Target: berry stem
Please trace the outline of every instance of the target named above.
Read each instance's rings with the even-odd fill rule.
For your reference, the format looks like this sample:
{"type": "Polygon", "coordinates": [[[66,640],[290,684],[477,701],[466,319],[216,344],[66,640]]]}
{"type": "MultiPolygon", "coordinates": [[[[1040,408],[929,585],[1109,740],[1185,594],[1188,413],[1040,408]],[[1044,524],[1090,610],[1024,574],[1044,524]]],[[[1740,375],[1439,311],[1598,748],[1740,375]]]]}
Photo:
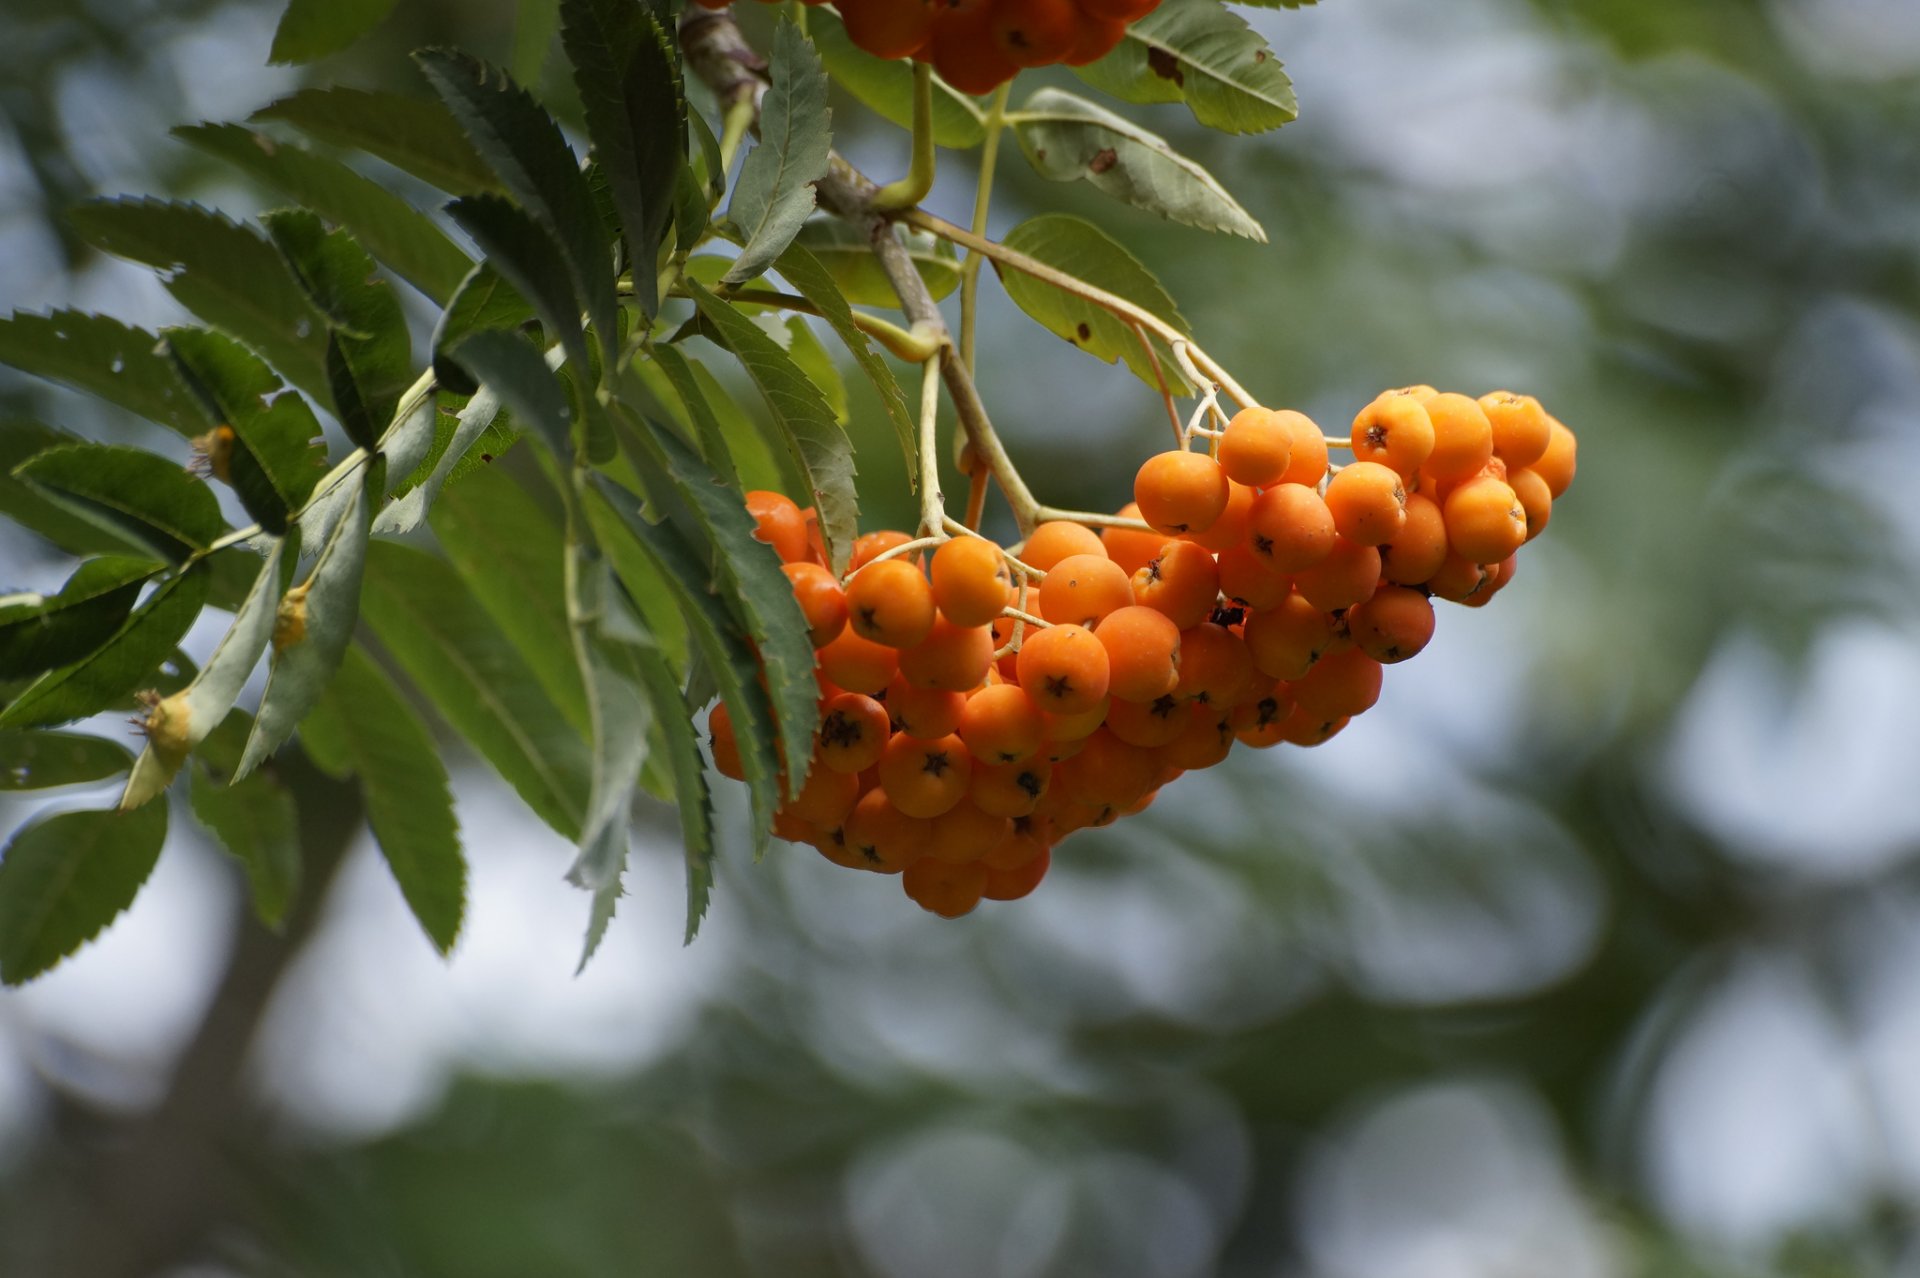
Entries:
{"type": "Polygon", "coordinates": [[[915,62],[912,148],[909,172],[905,178],[882,187],[871,199],[871,208],[881,212],[894,212],[915,206],[932,190],[936,166],[932,118],[932,65],[926,62],[915,62]]]}
{"type": "MultiPolygon", "coordinates": [[[[1011,85],[1009,80],[994,91],[986,119],[972,223],[972,234],[986,236],[1001,137],[1005,123],[1011,85]]],[[[970,374],[975,370],[976,303],[981,265],[985,259],[980,253],[969,251],[963,267],[961,289],[961,356],[970,374]]]]}
{"type": "Polygon", "coordinates": [[[936,350],[922,365],[921,397],[918,426],[920,503],[919,537],[932,539],[937,543],[946,540],[944,495],[942,490],[939,463],[937,437],[941,365],[946,362],[948,351],[943,347],[936,350]]]}

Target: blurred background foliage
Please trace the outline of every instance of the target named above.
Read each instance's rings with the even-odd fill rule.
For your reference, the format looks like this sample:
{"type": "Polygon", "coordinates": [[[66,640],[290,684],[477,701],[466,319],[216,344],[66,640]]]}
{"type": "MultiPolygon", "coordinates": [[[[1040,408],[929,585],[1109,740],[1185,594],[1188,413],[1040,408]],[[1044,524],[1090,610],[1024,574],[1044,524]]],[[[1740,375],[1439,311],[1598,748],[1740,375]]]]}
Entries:
{"type": "MultiPolygon", "coordinates": [[[[595,969],[570,977],[579,906],[558,882],[566,858],[476,774],[460,790],[476,880],[467,936],[449,966],[435,963],[346,819],[309,831],[309,864],[343,868],[279,940],[247,923],[232,866],[183,835],[134,910],[105,941],[30,990],[0,994],[0,1274],[12,1275],[766,1275],[1426,1278],[1920,1275],[1920,786],[1920,656],[1914,607],[1920,464],[1920,10],[1905,0],[1326,0],[1314,9],[1252,13],[1296,76],[1301,121],[1257,140],[1203,133],[1177,108],[1128,108],[1213,168],[1270,232],[1264,247],[1161,224],[1032,176],[1009,151],[994,230],[1057,208],[1099,219],[1159,272],[1211,350],[1269,402],[1300,407],[1336,430],[1383,385],[1534,391],[1581,435],[1581,478],[1495,608],[1444,610],[1434,647],[1390,676],[1381,707],[1320,751],[1249,752],[1171,789],[1144,818],[1074,837],[1036,898],[943,926],[914,911],[891,880],[844,875],[800,848],[749,865],[737,837],[707,934],[677,950],[675,852],[664,813],[638,828],[633,897],[595,969]]],[[[513,65],[563,101],[542,0],[402,0],[371,42],[303,73],[262,69],[278,7],[270,0],[9,0],[0,14],[0,307],[89,306],[165,323],[165,294],[66,235],[59,213],[85,194],[151,190],[258,208],[163,130],[199,117],[238,118],[309,78],[414,89],[407,49],[454,42],[513,65]]],[[[1165,425],[1137,382],[1045,338],[991,290],[980,349],[986,400],[1046,500],[1111,509],[1165,425]]],[[[854,412],[871,527],[909,518],[894,448],[857,391],[854,412]]],[[[96,406],[7,377],[0,411],[107,433],[129,429],[96,406]]],[[[840,99],[837,142],[872,173],[901,166],[901,136],[840,99]]],[[[964,216],[972,159],[946,155],[935,210],[964,216]]],[[[49,550],[9,537],[8,577],[52,574],[49,550]]]]}

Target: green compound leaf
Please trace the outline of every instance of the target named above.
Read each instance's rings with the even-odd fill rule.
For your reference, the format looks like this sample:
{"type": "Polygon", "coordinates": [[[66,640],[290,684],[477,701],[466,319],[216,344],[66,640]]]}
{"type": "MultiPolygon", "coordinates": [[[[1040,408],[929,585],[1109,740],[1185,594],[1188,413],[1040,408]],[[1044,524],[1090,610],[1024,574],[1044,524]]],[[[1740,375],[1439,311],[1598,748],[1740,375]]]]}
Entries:
{"type": "Polygon", "coordinates": [[[288,392],[272,371],[246,348],[224,336],[202,329],[173,329],[163,334],[167,349],[183,379],[236,436],[226,464],[227,478],[249,514],[270,533],[283,534],[290,514],[303,506],[324,469],[324,444],[321,425],[302,397],[288,392]]]}
{"type": "Polygon", "coordinates": [[[252,728],[252,717],[237,709],[226,718],[196,751],[190,773],[189,802],[195,817],[245,870],[255,914],[265,926],[278,932],[297,890],[301,875],[298,808],[294,797],[269,766],[236,783],[228,784],[252,728]]]}
{"type": "MultiPolygon", "coordinates": [[[[854,45],[838,19],[826,10],[817,10],[808,14],[808,30],[833,81],[870,109],[900,127],[911,129],[913,120],[914,72],[905,61],[879,59],[854,45]]],[[[935,142],[942,147],[964,150],[982,145],[985,137],[984,116],[976,102],[935,78],[933,121],[935,142]]]]}
{"type": "Polygon", "coordinates": [[[331,684],[302,727],[302,736],[312,750],[360,778],[369,824],[404,898],[432,944],[444,956],[457,941],[464,914],[467,873],[447,775],[430,733],[384,673],[360,648],[350,648],[331,684]]]}
{"type": "Polygon", "coordinates": [[[651,316],[657,308],[655,261],[674,212],[675,197],[687,152],[687,111],[671,39],[654,14],[628,0],[562,0],[562,35],[583,105],[596,162],[606,179],[635,268],[633,274],[644,312],[651,316]]]}
{"type": "Polygon", "coordinates": [[[104,738],[79,734],[32,731],[0,730],[0,792],[32,791],[102,781],[126,771],[132,766],[133,756],[122,745],[104,738]]]}
{"type": "Polygon", "coordinates": [[[516,201],[553,237],[572,279],[575,317],[584,309],[600,338],[602,353],[610,361],[615,353],[617,324],[610,241],[581,167],[555,121],[538,102],[502,70],[451,50],[425,50],[415,55],[417,63],[516,201]]]}
{"type": "Polygon", "coordinates": [[[378,541],[371,548],[363,598],[363,614],[382,644],[451,726],[476,749],[544,821],[571,841],[579,838],[591,768],[586,744],[544,692],[530,669],[446,562],[426,552],[378,541]]]}
{"type": "Polygon", "coordinates": [[[516,421],[542,438],[562,466],[572,466],[575,451],[576,421],[566,388],[547,358],[521,337],[498,330],[483,330],[469,336],[451,356],[497,393],[516,421]]]}
{"type": "MultiPolygon", "coordinates": [[[[862,229],[836,217],[808,221],[794,240],[794,247],[804,249],[819,263],[842,296],[843,303],[899,310],[902,306],[862,229]]],[[[935,301],[950,295],[961,283],[961,266],[952,246],[927,232],[911,231],[894,230],[935,301]]]]}
{"type": "Polygon", "coordinates": [[[173,134],[196,148],[229,163],[352,234],[377,259],[438,304],[446,304],[474,263],[431,219],[399,197],[340,162],[236,124],[203,124],[176,128],[173,134]]]}
{"type": "Polygon", "coordinates": [[[831,147],[830,112],[827,103],[827,78],[813,45],[790,19],[777,28],[771,62],[771,85],[762,103],[759,142],[743,162],[728,211],[745,244],[723,280],[737,284],[761,274],[785,250],[815,207],[814,183],[825,175],[831,147]]]}
{"type": "Polygon", "coordinates": [[[294,385],[325,402],[330,392],[326,369],[327,323],[324,315],[315,309],[286,261],[258,231],[194,204],[145,199],[92,200],[70,213],[70,222],[83,237],[101,249],[160,270],[170,293],[203,321],[254,348],[294,385]]]}
{"type": "Polygon", "coordinates": [[[463,194],[500,190],[502,186],[445,106],[439,100],[337,86],[303,90],[257,111],[250,121],[272,120],[287,123],[316,140],[347,149],[363,151],[448,193],[463,194]]]}
{"type": "Polygon", "coordinates": [[[309,62],[346,49],[378,25],[394,7],[395,0],[291,0],[275,33],[269,57],[272,64],[293,64],[309,62]]]}
{"type": "Polygon", "coordinates": [[[738,358],[773,413],[791,493],[804,504],[818,504],[822,535],[837,571],[843,570],[857,532],[857,500],[851,441],[835,420],[826,399],[789,356],[752,320],[690,279],[682,282],[719,342],[738,358]]]}
{"type": "MultiPolygon", "coordinates": [[[[547,332],[565,347],[569,361],[584,369],[589,363],[579,310],[569,278],[569,269],[558,243],[532,215],[500,197],[482,195],[460,199],[449,205],[448,212],[487,254],[487,265],[531,305],[547,332]]],[[[476,326],[470,335],[475,336],[494,330],[476,326]]]]}
{"type": "Polygon", "coordinates": [[[916,421],[897,379],[865,333],[856,326],[851,309],[832,275],[806,247],[796,244],[782,254],[775,269],[812,303],[850,353],[874,387],[891,422],[905,458],[908,476],[917,477],[916,421]]]}
{"type": "Polygon", "coordinates": [[[154,869],[167,829],[167,808],[162,802],[133,812],[95,811],[68,812],[41,819],[17,831],[0,858],[0,981],[15,987],[47,971],[97,935],[131,903],[154,869]]]}
{"type": "Polygon", "coordinates": [[[1264,244],[1266,232],[1201,165],[1173,150],[1163,138],[1088,100],[1057,89],[1043,88],[1031,96],[1011,119],[1027,159],[1042,176],[1055,181],[1084,180],[1111,197],[1184,225],[1240,235],[1264,244]]]}
{"type": "Polygon", "coordinates": [[[468,334],[487,329],[516,330],[534,318],[534,308],[519,291],[505,281],[491,263],[476,266],[461,282],[454,297],[436,326],[432,343],[435,377],[443,388],[453,393],[472,395],[478,384],[448,355],[468,334]]]}
{"type": "Polygon", "coordinates": [[[151,551],[145,541],[121,530],[119,523],[110,528],[73,513],[12,473],[17,466],[40,453],[84,442],[75,436],[38,422],[0,419],[0,514],[74,556],[111,555],[151,557],[151,551]]]}
{"type": "Polygon", "coordinates": [[[1267,42],[1241,18],[1215,0],[1165,0],[1154,12],[1132,23],[1120,44],[1108,56],[1075,71],[1086,83],[1131,103],[1185,102],[1200,124],[1229,133],[1242,134],[1272,130],[1297,118],[1297,105],[1292,84],[1267,42]]]}
{"type": "Polygon", "coordinates": [[[175,370],[160,352],[160,341],[154,334],[101,315],[61,309],[44,316],[18,312],[0,321],[0,363],[92,394],[190,438],[201,434],[218,424],[178,380],[175,370]]]}
{"type": "Polygon", "coordinates": [[[177,564],[192,552],[204,550],[227,529],[212,489],[175,463],[138,449],[82,442],[38,453],[16,467],[13,474],[74,515],[151,550],[156,556],[177,564]]]}
{"type": "MultiPolygon", "coordinates": [[[[1131,302],[1185,333],[1188,325],[1161,284],[1124,246],[1091,223],[1067,214],[1047,214],[1025,221],[1007,234],[1005,245],[1131,302]]],[[[1184,396],[1194,393],[1168,346],[1159,337],[1145,335],[1158,360],[1158,374],[1131,326],[1105,309],[1018,270],[1004,269],[1000,273],[1009,296],[1024,312],[1058,336],[1110,364],[1120,358],[1143,381],[1157,389],[1162,376],[1173,394],[1184,396]]]]}
{"type": "Polygon", "coordinates": [[[0,680],[30,679],[92,652],[112,638],[126,620],[144,584],[164,569],[164,565],[147,558],[110,556],[82,563],[57,594],[0,596],[0,680]]]}

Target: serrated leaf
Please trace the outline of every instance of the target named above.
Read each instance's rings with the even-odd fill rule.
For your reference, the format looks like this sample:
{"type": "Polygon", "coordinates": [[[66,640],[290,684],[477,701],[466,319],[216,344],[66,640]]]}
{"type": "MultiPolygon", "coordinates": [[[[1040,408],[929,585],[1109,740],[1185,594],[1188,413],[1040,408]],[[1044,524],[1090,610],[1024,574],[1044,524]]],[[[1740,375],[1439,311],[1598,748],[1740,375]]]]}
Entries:
{"type": "Polygon", "coordinates": [[[395,0],[291,0],[276,30],[269,57],[270,64],[295,64],[309,62],[346,49],[379,24],[393,8],[395,0]]]}
{"type": "MultiPolygon", "coordinates": [[[[1093,224],[1069,215],[1047,213],[1016,226],[1005,238],[1006,246],[1131,302],[1185,333],[1188,325],[1156,277],[1123,246],[1093,224]]],[[[1131,326],[1105,309],[1032,276],[1010,268],[1001,270],[1002,282],[1013,302],[1045,328],[1109,364],[1120,358],[1149,386],[1159,387],[1154,364],[1148,358],[1131,326]]],[[[1174,395],[1184,396],[1194,393],[1167,344],[1149,333],[1146,337],[1158,357],[1158,372],[1174,395]]]]}
{"type": "Polygon", "coordinates": [[[370,554],[363,601],[364,615],[383,646],[459,734],[466,739],[549,825],[571,840],[579,838],[591,767],[585,744],[542,690],[532,673],[447,563],[423,551],[377,541],[370,554]]]}
{"type": "Polygon", "coordinates": [[[726,433],[719,418],[695,376],[693,364],[677,346],[661,345],[653,348],[651,360],[634,370],[645,385],[673,411],[662,390],[646,375],[650,369],[657,369],[684,410],[678,417],[700,442],[701,450],[708,463],[728,486],[736,489],[741,487],[726,433]]]}
{"type": "Polygon", "coordinates": [[[1125,37],[1105,58],[1074,70],[1087,84],[1134,103],[1184,102],[1202,125],[1233,134],[1257,133],[1279,127],[1297,118],[1297,107],[1292,84],[1266,40],[1217,0],[1164,0],[1155,11],[1131,23],[1125,37]]]}
{"type": "Polygon", "coordinates": [[[151,873],[167,833],[166,805],[156,804],[134,812],[90,811],[67,812],[41,819],[17,831],[0,858],[0,981],[15,987],[45,972],[97,935],[131,903],[151,873]]]}
{"type": "Polygon", "coordinates": [[[402,495],[387,504],[375,519],[374,531],[383,535],[408,532],[419,526],[453,474],[458,471],[467,455],[486,434],[496,426],[500,407],[498,397],[482,386],[458,413],[452,436],[429,472],[402,495]]]}
{"type": "Polygon", "coordinates": [[[682,830],[687,879],[688,907],[684,941],[691,943],[708,908],[713,882],[714,844],[712,806],[697,737],[686,702],[668,664],[656,649],[636,646],[630,654],[641,685],[653,709],[656,744],[667,759],[673,784],[675,804],[682,830]]]}
{"type": "MultiPolygon", "coordinates": [[[[914,72],[905,61],[877,58],[854,45],[838,19],[824,10],[808,13],[808,31],[833,81],[882,117],[903,128],[913,127],[914,72]]],[[[963,150],[980,146],[985,138],[984,116],[976,102],[936,78],[933,105],[933,137],[938,146],[963,150]]]]}
{"type": "Polygon", "coordinates": [[[596,894],[617,887],[628,859],[628,812],[646,759],[652,712],[620,643],[609,636],[608,614],[614,582],[605,561],[594,547],[578,543],[567,546],[569,588],[567,600],[573,650],[592,717],[592,777],[578,854],[567,875],[570,882],[596,894]]]}
{"type": "Polygon", "coordinates": [[[15,478],[12,472],[21,463],[40,453],[84,442],[74,435],[37,422],[13,420],[0,422],[0,514],[64,551],[75,556],[151,554],[144,542],[124,532],[81,517],[44,496],[30,484],[15,478]]]}
{"type": "Polygon", "coordinates": [[[474,263],[432,220],[401,198],[342,163],[235,124],[204,124],[176,128],[173,134],[200,150],[230,163],[331,222],[348,230],[372,255],[435,302],[446,304],[474,263]]]}
{"type": "Polygon", "coordinates": [[[105,738],[79,734],[38,731],[0,730],[0,792],[30,791],[103,781],[131,768],[134,756],[121,745],[105,738]]]}
{"type": "Polygon", "coordinates": [[[191,438],[217,425],[178,380],[172,367],[160,352],[160,341],[154,334],[106,316],[62,309],[45,315],[18,312],[0,321],[0,363],[85,391],[191,438]]]}
{"type": "Polygon", "coordinates": [[[777,343],[741,312],[690,280],[683,282],[703,319],[711,325],[718,339],[738,358],[773,413],[796,497],[819,508],[821,532],[836,571],[843,570],[857,531],[857,497],[851,444],[820,392],[777,343]]]}
{"type": "Polygon", "coordinates": [[[208,592],[209,574],[199,566],[160,584],[107,643],[80,661],[46,673],[0,712],[0,728],[31,728],[53,726],[84,718],[126,702],[136,690],[156,683],[156,669],[174,657],[177,646],[200,613],[208,592]]]}
{"type": "Polygon", "coordinates": [[[814,183],[825,175],[831,148],[830,113],[827,103],[827,76],[809,39],[788,19],[776,31],[771,64],[771,87],[764,96],[760,118],[760,140],[744,160],[729,206],[729,216],[740,232],[745,246],[723,280],[736,284],[759,275],[785,250],[815,207],[814,183]]]}
{"type": "Polygon", "coordinates": [[[1043,88],[1027,99],[1012,121],[1021,146],[1036,171],[1054,182],[1084,180],[1107,195],[1179,223],[1203,229],[1232,233],[1265,243],[1265,231],[1200,164],[1176,152],[1162,137],[1092,102],[1057,89],[1043,88]]]}
{"type": "Polygon", "coordinates": [[[147,558],[112,556],[83,562],[56,594],[47,597],[34,594],[0,597],[0,679],[11,680],[34,677],[92,652],[111,639],[125,622],[145,583],[164,569],[163,564],[147,558]]]}
{"type": "Polygon", "coordinates": [[[384,673],[362,650],[351,649],[302,730],[303,736],[328,741],[324,749],[359,778],[366,803],[368,821],[390,870],[416,919],[442,956],[452,951],[463,921],[467,875],[447,774],[430,733],[384,673]]]}
{"type": "Polygon", "coordinates": [[[251,121],[280,120],[323,142],[372,155],[446,192],[458,194],[498,191],[502,186],[446,107],[436,99],[336,86],[303,90],[254,112],[251,121]]]}
{"type": "MultiPolygon", "coordinates": [[[[901,303],[878,260],[864,230],[840,218],[822,218],[808,221],[794,240],[794,247],[805,249],[818,261],[847,304],[900,310],[901,303]]],[[[951,245],[927,232],[903,231],[897,226],[894,231],[935,301],[950,295],[961,283],[961,266],[951,245]]]]}
{"type": "Polygon", "coordinates": [[[91,200],[68,215],[77,232],[101,249],[157,269],[173,296],[203,321],[257,350],[287,379],[316,398],[327,399],[326,348],[326,318],[314,308],[284,259],[258,231],[197,205],[148,199],[91,200]]]}
{"type": "Polygon", "coordinates": [[[849,403],[847,387],[832,356],[820,341],[804,317],[790,315],[784,323],[787,339],[785,346],[789,355],[821,392],[832,412],[837,423],[844,427],[849,422],[849,403]]]}
{"type": "Polygon", "coordinates": [[[657,308],[655,261],[674,209],[674,199],[687,151],[687,111],[670,38],[653,14],[630,0],[562,0],[563,42],[573,68],[596,158],[606,178],[633,261],[632,274],[644,312],[650,317],[657,308]]]}
{"type": "Polygon", "coordinates": [[[651,525],[641,516],[639,498],[603,475],[591,477],[596,500],[586,503],[588,516],[603,544],[617,539],[622,531],[631,545],[648,558],[683,610],[696,651],[711,673],[731,714],[750,797],[757,854],[764,852],[780,797],[772,710],[766,691],[760,686],[756,656],[725,604],[705,584],[713,571],[680,531],[667,524],[651,525]]]}
{"type": "Polygon", "coordinates": [[[252,719],[242,711],[235,711],[220,725],[195,756],[188,796],[193,814],[223,848],[243,866],[256,916],[269,928],[278,931],[297,890],[301,874],[298,807],[293,795],[270,768],[263,768],[235,784],[226,783],[251,731],[252,719]]]}
{"type": "Polygon", "coordinates": [[[138,449],[82,442],[38,453],[15,468],[14,475],[77,516],[151,549],[156,556],[177,564],[191,552],[204,550],[227,529],[213,491],[177,464],[138,449]]]}
{"type": "Polygon", "coordinates": [[[430,522],[443,550],[492,622],[524,659],[539,683],[578,734],[592,730],[586,695],[572,651],[564,584],[566,546],[558,516],[542,508],[520,483],[502,472],[486,471],[447,493],[436,506],[430,522]]]}
{"type": "Polygon", "coordinates": [[[576,421],[568,392],[546,357],[520,336],[496,330],[483,330],[470,335],[450,355],[498,395],[517,421],[538,434],[563,466],[572,466],[576,449],[576,421]]]}
{"type": "Polygon", "coordinates": [[[447,353],[470,333],[486,329],[516,330],[534,318],[534,308],[520,292],[503,279],[493,265],[477,265],[460,284],[453,299],[437,323],[432,342],[436,378],[442,387],[456,394],[472,395],[478,385],[447,353]]]}
{"type": "MultiPolygon", "coordinates": [[[[426,50],[416,55],[416,61],[516,201],[552,236],[572,280],[576,317],[584,309],[596,330],[604,358],[614,358],[617,324],[610,241],[576,157],[550,114],[505,72],[462,54],[444,50],[426,50]]],[[[537,302],[536,294],[519,280],[513,282],[537,302]]]]}
{"type": "Polygon", "coordinates": [[[301,396],[289,393],[267,366],[237,342],[205,329],[172,329],[164,334],[165,345],[183,380],[235,434],[225,476],[251,516],[272,534],[284,533],[289,515],[303,506],[324,470],[324,444],[321,425],[301,396]]]}
{"type": "Polygon", "coordinates": [[[267,683],[252,732],[236,772],[236,779],[245,777],[291,737],[297,725],[320,697],[339,666],[355,628],[368,549],[372,511],[380,476],[372,472],[351,482],[349,502],[327,536],[323,550],[306,580],[279,601],[277,635],[267,683]]]}
{"type": "MultiPolygon", "coordinates": [[[[547,332],[565,347],[570,361],[583,368],[589,361],[577,303],[569,281],[569,269],[559,245],[533,216],[500,197],[476,196],[454,201],[447,211],[487,254],[487,264],[531,305],[547,332]]],[[[488,332],[486,328],[475,328],[474,334],[488,332]]]]}
{"type": "Polygon", "coordinates": [[[915,418],[892,371],[873,346],[867,335],[856,326],[852,311],[828,272],[808,249],[796,243],[777,262],[778,272],[814,305],[852,355],[877,392],[903,452],[910,481],[917,483],[918,465],[915,418]]]}

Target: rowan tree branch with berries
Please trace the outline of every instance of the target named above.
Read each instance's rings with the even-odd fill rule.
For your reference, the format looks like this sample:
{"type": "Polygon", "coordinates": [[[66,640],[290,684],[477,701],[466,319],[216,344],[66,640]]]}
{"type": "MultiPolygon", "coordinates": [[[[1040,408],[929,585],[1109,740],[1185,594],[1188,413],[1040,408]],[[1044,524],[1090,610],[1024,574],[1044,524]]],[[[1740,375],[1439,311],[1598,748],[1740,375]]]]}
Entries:
{"type": "Polygon", "coordinates": [[[451,49],[421,51],[419,97],[309,88],[237,122],[177,131],[291,202],[247,224],[191,204],[104,199],[74,212],[79,235],[152,268],[199,323],[152,334],[75,311],[0,320],[0,360],[103,397],[171,432],[145,449],[50,432],[16,449],[0,512],[77,556],[65,589],[0,598],[0,740],[25,786],[117,783],[117,804],[40,818],[16,833],[0,866],[0,979],[29,980],[87,941],[133,901],[157,857],[177,797],[245,864],[261,918],[275,923],[298,892],[300,811],[275,772],[283,750],[360,789],[372,832],[430,942],[448,951],[463,925],[465,862],[445,767],[415,703],[423,702],[578,850],[568,876],[587,893],[587,961],[617,909],[635,798],[646,792],[677,807],[686,854],[689,940],[707,911],[716,841],[708,766],[745,784],[758,855],[778,836],[850,869],[900,875],[907,897],[948,918],[1036,890],[1061,839],[1144,809],[1162,787],[1243,747],[1323,744],[1378,698],[1384,667],[1417,655],[1433,633],[1436,599],[1479,607],[1504,588],[1574,475],[1574,436],[1529,396],[1398,387],[1362,406],[1346,431],[1264,404],[1197,340],[1166,289],[1120,242],[1084,219],[1043,213],[990,240],[995,177],[1010,141],[1035,169],[1190,227],[1264,240],[1260,225],[1206,169],[1106,103],[1047,84],[1014,101],[1020,71],[1059,64],[1120,103],[1183,102],[1201,123],[1236,135],[1280,127],[1296,110],[1280,59],[1223,0],[853,0],[772,8],[660,0],[563,0],[562,33],[589,145],[583,157],[545,105],[503,70],[451,49]],[[985,407],[977,320],[985,266],[1043,328],[1137,377],[1176,445],[1142,461],[1128,504],[1094,512],[1054,508],[1022,476],[985,407]],[[872,387],[919,491],[914,528],[863,531],[843,372],[823,333],[872,387]],[[872,111],[906,130],[899,177],[877,182],[833,150],[833,111],[872,111]],[[980,151],[969,226],[927,212],[940,148],[980,151]],[[336,158],[341,149],[373,157],[447,193],[439,209],[416,208],[336,158]],[[137,758],[84,725],[113,709],[136,709],[146,740],[137,758]],[[400,288],[433,304],[432,364],[416,369],[400,288]],[[225,638],[199,663],[179,645],[206,607],[233,614],[225,638]],[[1004,548],[982,532],[996,490],[1018,533],[1004,548]],[[968,483],[951,505],[940,479],[944,441],[968,483]],[[753,394],[741,404],[706,364],[718,352],[753,394]],[[265,693],[240,705],[264,658],[265,693]],[[706,753],[693,725],[711,705],[706,753]]]}

